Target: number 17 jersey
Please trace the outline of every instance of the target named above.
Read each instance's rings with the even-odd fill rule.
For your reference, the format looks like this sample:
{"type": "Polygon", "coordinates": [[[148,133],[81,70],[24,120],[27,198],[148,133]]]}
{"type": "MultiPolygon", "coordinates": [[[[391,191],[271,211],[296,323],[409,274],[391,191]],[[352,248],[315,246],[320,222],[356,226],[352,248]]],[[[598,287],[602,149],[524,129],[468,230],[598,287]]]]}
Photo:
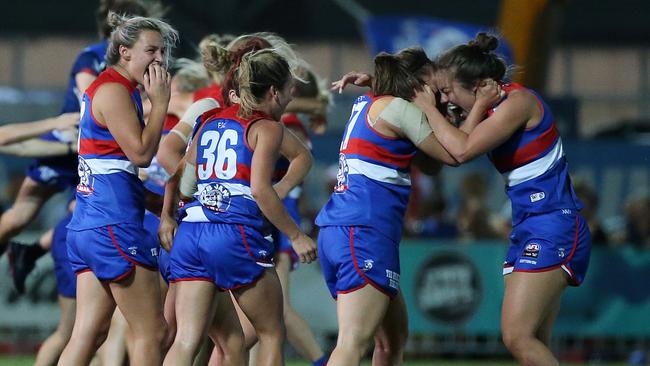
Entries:
{"type": "Polygon", "coordinates": [[[194,201],[184,207],[185,216],[181,220],[188,222],[209,222],[246,225],[254,228],[261,229],[263,225],[262,214],[251,193],[250,180],[253,151],[246,140],[248,129],[254,122],[268,118],[260,114],[255,114],[250,118],[242,118],[238,116],[239,105],[235,105],[212,114],[201,118],[205,121],[202,129],[194,139],[197,147],[196,164],[197,190],[194,201]]]}

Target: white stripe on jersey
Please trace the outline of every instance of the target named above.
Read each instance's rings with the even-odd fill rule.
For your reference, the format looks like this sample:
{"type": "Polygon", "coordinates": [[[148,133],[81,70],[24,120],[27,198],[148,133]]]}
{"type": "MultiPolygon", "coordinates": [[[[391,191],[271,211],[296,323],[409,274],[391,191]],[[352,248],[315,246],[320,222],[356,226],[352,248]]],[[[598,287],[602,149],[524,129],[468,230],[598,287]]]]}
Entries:
{"type": "Polygon", "coordinates": [[[404,186],[411,186],[410,174],[401,172],[394,169],[375,164],[358,159],[347,159],[346,161],[349,168],[348,174],[360,174],[377,181],[404,186]]]}
{"type": "MultiPolygon", "coordinates": [[[[225,188],[229,191],[231,196],[243,196],[243,197],[254,201],[251,191],[250,187],[241,184],[221,182],[222,183],[216,183],[225,188]]],[[[215,183],[217,182],[211,183],[199,183],[197,186],[197,192],[195,196],[198,199],[205,188],[211,184],[215,183]]]]}
{"type": "Polygon", "coordinates": [[[124,172],[132,174],[138,176],[138,168],[132,163],[128,160],[110,159],[83,159],[90,169],[93,174],[110,174],[124,172]]]}
{"type": "Polygon", "coordinates": [[[561,139],[559,138],[555,145],[545,156],[513,170],[502,174],[507,186],[511,187],[518,184],[528,181],[543,174],[552,167],[554,163],[561,159],[564,155],[561,139]]]}
{"type": "Polygon", "coordinates": [[[210,222],[210,221],[204,213],[203,210],[203,206],[199,205],[197,206],[193,206],[186,209],[186,215],[182,220],[182,221],[189,222],[210,222]]]}

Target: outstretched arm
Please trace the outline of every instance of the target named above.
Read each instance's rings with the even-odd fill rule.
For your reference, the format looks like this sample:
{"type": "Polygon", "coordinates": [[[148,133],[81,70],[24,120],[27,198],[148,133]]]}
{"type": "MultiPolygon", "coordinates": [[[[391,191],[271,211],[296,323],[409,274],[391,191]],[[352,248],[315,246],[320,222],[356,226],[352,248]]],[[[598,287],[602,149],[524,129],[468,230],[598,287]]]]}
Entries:
{"type": "Polygon", "coordinates": [[[72,143],[67,143],[51,141],[47,141],[35,138],[8,145],[0,146],[0,154],[11,155],[20,157],[41,158],[59,156],[65,156],[77,151],[76,142],[72,143]]]}
{"type": "Polygon", "coordinates": [[[0,146],[11,144],[36,137],[55,129],[64,129],[78,124],[79,120],[79,113],[74,112],[72,113],[64,113],[59,116],[31,122],[13,123],[0,126],[0,146]]]}

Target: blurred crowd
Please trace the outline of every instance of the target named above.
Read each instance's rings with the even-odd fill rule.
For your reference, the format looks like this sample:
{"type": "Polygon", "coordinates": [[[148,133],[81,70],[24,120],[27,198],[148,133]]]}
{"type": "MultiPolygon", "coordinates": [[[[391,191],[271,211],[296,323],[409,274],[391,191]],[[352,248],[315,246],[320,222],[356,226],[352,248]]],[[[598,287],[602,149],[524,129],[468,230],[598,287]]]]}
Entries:
{"type": "MultiPolygon", "coordinates": [[[[413,188],[405,220],[404,237],[412,239],[426,239],[455,240],[461,242],[470,242],[482,240],[502,241],[507,244],[511,229],[511,214],[509,201],[505,200],[499,209],[492,209],[488,203],[488,178],[482,172],[474,171],[464,175],[459,186],[454,191],[455,204],[451,204],[442,193],[444,181],[441,176],[445,174],[444,169],[431,176],[423,174],[417,170],[412,171],[413,188]]],[[[620,216],[610,217],[600,217],[598,211],[600,198],[598,192],[586,182],[578,180],[574,182],[575,191],[584,205],[582,213],[590,226],[594,246],[631,246],[641,249],[650,249],[650,195],[636,195],[622,203],[622,210],[620,216]]],[[[329,194],[336,181],[336,166],[332,166],[326,173],[327,177],[324,188],[329,194]]],[[[304,216],[312,216],[307,211],[304,216]]]]}

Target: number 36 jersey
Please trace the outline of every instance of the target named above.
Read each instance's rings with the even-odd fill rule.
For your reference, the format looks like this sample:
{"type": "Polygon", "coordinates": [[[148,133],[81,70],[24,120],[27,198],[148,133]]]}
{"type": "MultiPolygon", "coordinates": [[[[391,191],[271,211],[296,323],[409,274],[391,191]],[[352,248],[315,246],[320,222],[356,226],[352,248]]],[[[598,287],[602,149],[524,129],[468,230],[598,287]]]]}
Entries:
{"type": "Polygon", "coordinates": [[[234,105],[228,108],[219,110],[214,115],[205,115],[200,117],[205,121],[201,130],[195,138],[197,148],[196,163],[197,189],[194,201],[186,205],[183,210],[185,215],[181,220],[189,222],[210,222],[230,224],[239,224],[261,229],[263,225],[261,212],[251,193],[250,180],[253,151],[246,140],[248,129],[253,123],[262,119],[273,119],[260,114],[255,114],[250,118],[242,118],[238,116],[239,105],[234,105]]]}

